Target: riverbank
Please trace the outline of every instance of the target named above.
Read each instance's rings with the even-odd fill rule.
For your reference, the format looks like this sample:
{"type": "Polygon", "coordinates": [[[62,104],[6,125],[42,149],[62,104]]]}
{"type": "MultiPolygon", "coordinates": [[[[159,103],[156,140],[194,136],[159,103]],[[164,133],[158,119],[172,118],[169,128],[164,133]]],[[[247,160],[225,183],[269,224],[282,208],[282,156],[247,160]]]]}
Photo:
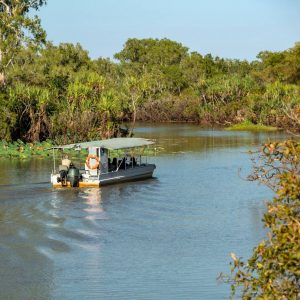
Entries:
{"type": "MultiPolygon", "coordinates": [[[[300,90],[299,71],[292,67],[299,62],[300,45],[296,44],[293,48],[280,52],[265,52],[255,63],[233,59],[229,60],[189,51],[180,43],[165,39],[158,40],[151,39],[129,39],[122,50],[114,55],[116,62],[101,58],[95,60],[91,59],[86,51],[78,44],[62,44],[55,46],[50,43],[38,52],[24,46],[15,58],[14,68],[7,72],[7,85],[0,90],[0,140],[14,141],[18,139],[28,142],[38,142],[48,139],[64,143],[72,143],[84,140],[94,140],[126,135],[120,124],[124,122],[194,122],[206,126],[225,126],[249,120],[254,124],[262,124],[300,132],[300,90]],[[24,62],[23,56],[32,58],[24,62]],[[57,65],[62,68],[58,73],[57,65]],[[277,55],[282,56],[279,61],[277,55]]],[[[254,127],[243,126],[242,130],[254,130],[254,127]]],[[[257,130],[266,130],[260,126],[257,130]]],[[[131,134],[131,125],[128,133],[131,134]]]]}
{"type": "Polygon", "coordinates": [[[0,144],[0,158],[16,158],[25,159],[33,157],[47,157],[51,155],[51,152],[50,152],[46,150],[50,148],[53,146],[53,142],[49,140],[43,142],[37,143],[25,143],[20,140],[19,140],[9,143],[5,141],[1,141],[0,144]]]}
{"type": "MultiPolygon", "coordinates": [[[[42,142],[28,143],[19,140],[12,142],[0,141],[0,159],[11,158],[17,158],[23,160],[30,159],[35,157],[40,158],[52,158],[52,151],[48,150],[57,144],[54,141],[48,140],[42,142]]],[[[256,131],[254,132],[263,131],[280,131],[276,127],[259,124],[254,124],[249,121],[244,121],[244,122],[233,125],[229,127],[218,127],[218,130],[231,131],[256,131]]],[[[164,151],[164,149],[160,147],[144,149],[143,155],[152,156],[164,151]]],[[[153,123],[145,123],[150,124],[174,124],[175,126],[181,124],[189,124],[186,122],[175,122],[153,123]]],[[[75,150],[66,149],[63,153],[75,154],[75,150]]],[[[84,150],[80,152],[79,156],[85,156],[88,152],[84,150]]],[[[125,154],[123,153],[118,153],[121,151],[114,151],[116,156],[125,154]]],[[[199,125],[198,127],[195,122],[188,122],[195,124],[195,126],[200,128],[199,129],[205,128],[199,125]]]]}
{"type": "MultiPolygon", "coordinates": [[[[43,142],[37,143],[25,143],[20,140],[10,143],[4,141],[0,141],[0,159],[11,158],[15,158],[23,160],[34,158],[52,158],[52,151],[49,150],[55,145],[56,145],[53,141],[49,140],[43,142]]],[[[146,148],[142,151],[136,152],[136,155],[140,155],[151,156],[155,155],[159,152],[162,152],[164,149],[160,147],[153,148],[146,148]]],[[[64,149],[63,153],[65,153],[82,157],[85,157],[88,153],[86,149],[83,149],[79,152],[75,150],[71,149],[64,149]]],[[[112,156],[122,156],[126,154],[123,150],[113,150],[115,151],[110,151],[112,156]]]]}
{"type": "Polygon", "coordinates": [[[261,124],[255,124],[249,121],[245,121],[237,124],[235,124],[226,128],[225,129],[225,130],[232,131],[275,131],[280,130],[279,128],[272,126],[268,126],[261,124]]]}

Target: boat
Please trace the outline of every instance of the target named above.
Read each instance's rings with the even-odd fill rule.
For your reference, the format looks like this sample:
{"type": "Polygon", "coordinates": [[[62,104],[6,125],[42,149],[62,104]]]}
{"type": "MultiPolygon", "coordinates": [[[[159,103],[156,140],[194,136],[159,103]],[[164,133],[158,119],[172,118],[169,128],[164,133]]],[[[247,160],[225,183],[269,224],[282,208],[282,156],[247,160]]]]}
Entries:
{"type": "Polygon", "coordinates": [[[52,186],[56,188],[63,187],[99,187],[111,184],[140,180],[151,178],[156,167],[156,164],[151,164],[141,158],[145,148],[155,143],[149,139],[139,138],[113,138],[111,139],[101,140],[78,143],[56,146],[50,148],[53,152],[53,169],[51,175],[51,180],[52,186]],[[84,167],[77,167],[64,153],[65,150],[75,150],[80,151],[85,150],[88,154],[84,163],[84,167]],[[56,150],[60,150],[62,155],[62,163],[56,166],[56,150]],[[140,153],[137,158],[135,153],[138,148],[140,153]],[[115,157],[119,155],[118,152],[122,152],[122,157],[115,157]]]}

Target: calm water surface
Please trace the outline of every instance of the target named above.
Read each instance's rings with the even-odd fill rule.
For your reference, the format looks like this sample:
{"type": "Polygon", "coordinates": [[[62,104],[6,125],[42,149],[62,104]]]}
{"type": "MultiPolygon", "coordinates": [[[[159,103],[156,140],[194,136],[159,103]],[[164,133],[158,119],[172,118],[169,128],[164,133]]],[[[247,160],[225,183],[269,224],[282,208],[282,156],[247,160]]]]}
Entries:
{"type": "Polygon", "coordinates": [[[0,168],[6,172],[0,172],[0,299],[7,299],[228,299],[229,286],[217,282],[216,278],[219,272],[229,272],[229,253],[233,251],[239,256],[248,257],[256,243],[265,235],[260,221],[265,208],[264,201],[271,197],[271,193],[264,187],[242,180],[238,175],[238,168],[242,168],[245,176],[250,169],[250,161],[246,150],[253,149],[269,139],[284,138],[280,133],[252,133],[202,129],[193,125],[140,125],[135,135],[156,139],[165,152],[149,159],[157,165],[154,179],[106,187],[99,189],[52,189],[48,182],[51,160],[13,161],[0,159],[0,168]]]}

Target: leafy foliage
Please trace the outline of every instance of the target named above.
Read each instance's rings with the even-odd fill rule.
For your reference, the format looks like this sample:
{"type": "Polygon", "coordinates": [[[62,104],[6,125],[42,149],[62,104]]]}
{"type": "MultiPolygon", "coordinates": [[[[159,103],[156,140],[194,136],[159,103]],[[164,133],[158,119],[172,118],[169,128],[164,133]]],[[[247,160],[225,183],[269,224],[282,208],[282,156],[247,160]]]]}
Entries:
{"type": "Polygon", "coordinates": [[[179,43],[166,39],[140,39],[128,39],[125,45],[123,50],[115,55],[115,58],[123,62],[131,63],[135,63],[147,66],[159,65],[162,66],[178,65],[181,61],[183,57],[187,56],[188,48],[184,47],[179,43]]]}
{"type": "Polygon", "coordinates": [[[4,50],[0,42],[1,63],[6,62],[5,75],[5,83],[0,90],[0,138],[11,142],[18,139],[29,142],[43,141],[49,138],[59,143],[63,143],[125,135],[132,135],[137,120],[163,121],[190,121],[202,124],[234,125],[248,121],[252,123],[290,129],[296,131],[300,129],[300,109],[299,66],[300,52],[298,43],[292,48],[282,52],[261,52],[258,56],[258,60],[253,62],[225,59],[208,54],[204,56],[196,52],[190,52],[183,44],[167,39],[128,39],[121,51],[114,55],[118,62],[103,58],[92,60],[80,44],[61,43],[57,46],[45,41],[45,35],[38,22],[36,24],[29,11],[38,9],[45,1],[4,1],[0,2],[0,12],[4,17],[0,29],[4,50]],[[7,27],[15,19],[20,35],[15,35],[7,27]],[[130,127],[122,130],[120,123],[131,121],[130,127]],[[14,65],[6,64],[13,59],[14,65]],[[8,3],[9,12],[16,14],[8,13],[6,7],[8,3]],[[9,52],[10,47],[15,48],[9,52]]]}
{"type": "Polygon", "coordinates": [[[5,158],[14,158],[27,159],[33,157],[33,156],[44,157],[51,155],[52,154],[48,151],[45,150],[53,146],[52,142],[48,140],[41,143],[25,143],[20,140],[18,140],[11,143],[6,142],[4,141],[0,141],[0,157],[5,158]]]}
{"type": "Polygon", "coordinates": [[[281,52],[272,52],[266,51],[258,53],[258,57],[262,63],[258,67],[259,72],[255,73],[257,77],[264,81],[270,82],[279,81],[286,83],[295,84],[300,84],[300,42],[296,43],[294,48],[281,52]]]}
{"type": "Polygon", "coordinates": [[[1,0],[0,3],[0,64],[1,82],[4,82],[4,72],[11,64],[15,56],[22,45],[27,44],[38,47],[41,43],[45,41],[46,35],[40,24],[40,19],[36,16],[31,17],[29,13],[31,9],[38,10],[40,6],[45,4],[47,0],[1,0]]]}
{"type": "Polygon", "coordinates": [[[232,253],[233,265],[231,270],[232,274],[230,280],[232,284],[232,296],[236,294],[241,286],[242,299],[299,299],[300,293],[300,192],[299,188],[300,184],[300,143],[293,140],[289,140],[284,142],[265,144],[259,155],[254,157],[253,160],[255,162],[253,174],[248,178],[251,180],[257,180],[265,184],[274,190],[276,194],[272,201],[267,204],[267,211],[264,215],[263,221],[268,230],[268,237],[256,246],[251,257],[245,262],[232,253]]]}

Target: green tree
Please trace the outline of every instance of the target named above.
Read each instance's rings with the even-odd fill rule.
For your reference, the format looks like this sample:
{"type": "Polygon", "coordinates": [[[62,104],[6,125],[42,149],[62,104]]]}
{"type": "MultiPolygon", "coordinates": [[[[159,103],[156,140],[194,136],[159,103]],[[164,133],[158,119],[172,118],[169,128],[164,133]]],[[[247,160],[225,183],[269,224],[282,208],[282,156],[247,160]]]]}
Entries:
{"type": "Polygon", "coordinates": [[[137,110],[138,108],[142,103],[148,87],[146,82],[143,77],[139,78],[131,76],[133,77],[127,77],[124,83],[124,95],[128,100],[129,108],[132,113],[132,115],[131,126],[129,132],[129,136],[132,136],[136,121],[137,117],[137,110]]]}
{"type": "Polygon", "coordinates": [[[13,111],[18,117],[17,121],[14,127],[14,131],[19,130],[19,136],[23,139],[27,141],[38,141],[43,140],[47,138],[49,134],[49,114],[48,109],[51,104],[50,97],[51,99],[51,92],[47,89],[32,85],[28,86],[21,83],[17,83],[15,87],[9,89],[9,102],[11,106],[11,111],[13,111]]]}
{"type": "Polygon", "coordinates": [[[200,54],[196,52],[192,52],[191,54],[187,56],[182,60],[180,65],[183,73],[184,78],[189,84],[190,85],[194,87],[200,81],[198,80],[204,79],[205,75],[204,64],[204,60],[201,54],[200,54]]]}
{"type": "Polygon", "coordinates": [[[1,0],[0,3],[0,81],[3,85],[5,81],[5,71],[11,64],[17,52],[23,44],[29,43],[37,45],[45,41],[46,35],[40,24],[40,20],[37,16],[31,17],[29,13],[31,9],[38,10],[40,6],[45,4],[47,0],[1,0]]]}
{"type": "Polygon", "coordinates": [[[182,59],[187,55],[188,49],[181,44],[167,39],[128,39],[124,46],[123,50],[115,55],[114,57],[119,60],[123,63],[137,63],[143,66],[160,65],[164,66],[169,65],[174,65],[179,64],[182,59]]]}
{"type": "Polygon", "coordinates": [[[278,81],[285,83],[294,84],[300,84],[300,44],[298,41],[294,47],[284,51],[280,52],[276,52],[264,51],[259,53],[257,57],[261,64],[256,64],[256,68],[253,73],[256,78],[262,82],[266,82],[269,83],[273,82],[278,81]]]}

